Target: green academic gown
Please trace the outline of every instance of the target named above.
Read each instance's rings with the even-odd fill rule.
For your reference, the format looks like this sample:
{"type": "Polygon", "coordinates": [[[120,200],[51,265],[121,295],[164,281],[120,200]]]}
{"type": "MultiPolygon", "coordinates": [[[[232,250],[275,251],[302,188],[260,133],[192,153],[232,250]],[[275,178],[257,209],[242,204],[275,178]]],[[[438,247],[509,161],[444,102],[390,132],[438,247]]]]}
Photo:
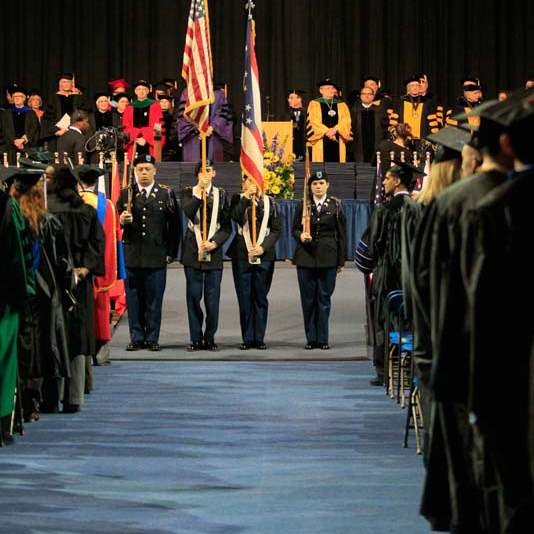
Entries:
{"type": "Polygon", "coordinates": [[[28,238],[26,222],[16,201],[3,193],[0,197],[0,241],[3,253],[3,260],[0,264],[0,411],[0,418],[12,414],[17,372],[17,340],[19,324],[19,305],[29,295],[35,295],[35,286],[31,271],[31,243],[28,238]]]}

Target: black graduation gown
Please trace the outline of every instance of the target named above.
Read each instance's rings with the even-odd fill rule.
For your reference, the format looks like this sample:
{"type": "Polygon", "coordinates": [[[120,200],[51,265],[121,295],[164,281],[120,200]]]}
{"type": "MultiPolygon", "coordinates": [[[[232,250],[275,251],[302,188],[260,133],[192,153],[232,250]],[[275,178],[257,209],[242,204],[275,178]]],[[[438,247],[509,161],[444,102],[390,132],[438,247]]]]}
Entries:
{"type": "Polygon", "coordinates": [[[293,152],[297,158],[304,158],[305,154],[305,147],[307,130],[306,129],[306,112],[305,108],[295,109],[290,108],[287,113],[287,119],[292,122],[293,136],[293,152]]]}
{"type": "Polygon", "coordinates": [[[69,350],[71,358],[81,355],[94,355],[96,351],[93,310],[94,304],[92,276],[104,275],[104,237],[103,230],[98,220],[96,210],[82,201],[74,191],[70,201],[60,198],[56,193],[48,196],[48,210],[58,217],[63,226],[67,243],[71,252],[74,267],[86,267],[89,271],[89,275],[83,280],[78,282],[73,292],[77,304],[68,316],[69,350]]]}
{"type": "MultiPolygon", "coordinates": [[[[10,164],[16,164],[16,155],[18,151],[13,144],[13,141],[25,134],[28,140],[24,147],[31,147],[36,146],[39,140],[40,132],[40,126],[36,114],[31,110],[24,108],[28,111],[21,112],[17,112],[10,109],[0,110],[0,130],[2,134],[4,146],[3,151],[7,152],[10,164]],[[23,132],[19,131],[17,135],[15,122],[14,113],[20,113],[20,118],[21,126],[23,126],[23,132]]],[[[3,143],[0,139],[0,145],[3,143]]]]}
{"type": "Polygon", "coordinates": [[[38,297],[40,302],[40,317],[42,376],[47,377],[66,377],[70,375],[69,368],[69,359],[67,322],[68,309],[74,304],[73,299],[74,280],[73,275],[73,263],[63,227],[58,218],[50,214],[45,214],[40,221],[41,243],[41,259],[37,276],[38,297]]]}
{"type": "Polygon", "coordinates": [[[383,326],[385,319],[385,312],[383,304],[385,298],[389,292],[402,288],[401,269],[401,211],[406,204],[414,205],[414,202],[408,194],[397,194],[389,201],[376,207],[372,214],[370,223],[362,236],[362,241],[366,246],[369,258],[372,258],[373,266],[373,281],[371,294],[375,304],[375,327],[383,326]]]}
{"type": "Polygon", "coordinates": [[[471,532],[480,532],[481,526],[479,501],[480,495],[474,480],[474,469],[470,453],[471,434],[467,413],[468,365],[469,342],[466,330],[466,300],[460,264],[462,215],[489,191],[505,179],[505,175],[498,172],[488,172],[466,178],[448,187],[426,210],[417,239],[421,246],[418,262],[421,272],[414,273],[417,279],[415,283],[416,321],[422,316],[422,321],[417,323],[416,360],[424,382],[428,377],[427,369],[431,364],[430,383],[432,397],[432,418],[430,432],[430,450],[427,456],[427,472],[421,512],[431,523],[444,512],[443,496],[448,490],[450,497],[451,516],[450,523],[453,527],[471,532]],[[444,489],[443,459],[447,455],[449,490],[444,489]],[[428,347],[429,336],[432,343],[428,347]],[[439,423],[433,417],[439,417],[439,423]]]}
{"type": "Polygon", "coordinates": [[[385,139],[388,122],[385,110],[381,105],[372,104],[369,108],[364,108],[359,99],[351,109],[352,128],[354,137],[353,146],[354,161],[371,163],[375,159],[376,153],[376,147],[385,139]]]}
{"type": "Polygon", "coordinates": [[[534,220],[532,201],[534,194],[534,168],[520,173],[516,173],[500,186],[493,189],[464,220],[462,258],[469,302],[469,320],[471,343],[468,408],[474,416],[475,435],[483,445],[485,464],[494,467],[496,478],[499,482],[503,515],[500,526],[502,532],[511,533],[531,532],[534,521],[534,492],[529,470],[530,463],[528,441],[530,382],[529,369],[534,328],[532,321],[531,304],[534,300],[534,287],[531,281],[532,277],[531,243],[534,220]]]}

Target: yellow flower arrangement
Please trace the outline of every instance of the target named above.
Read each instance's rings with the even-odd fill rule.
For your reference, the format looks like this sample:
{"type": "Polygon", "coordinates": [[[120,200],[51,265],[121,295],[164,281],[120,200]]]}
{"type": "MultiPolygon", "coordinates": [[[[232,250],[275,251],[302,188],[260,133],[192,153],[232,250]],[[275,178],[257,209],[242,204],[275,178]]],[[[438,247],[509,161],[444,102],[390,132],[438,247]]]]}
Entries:
{"type": "Polygon", "coordinates": [[[296,155],[292,154],[284,161],[285,146],[288,140],[287,135],[281,144],[275,134],[269,146],[264,134],[264,191],[275,198],[292,199],[294,196],[295,173],[293,163],[296,155]]]}

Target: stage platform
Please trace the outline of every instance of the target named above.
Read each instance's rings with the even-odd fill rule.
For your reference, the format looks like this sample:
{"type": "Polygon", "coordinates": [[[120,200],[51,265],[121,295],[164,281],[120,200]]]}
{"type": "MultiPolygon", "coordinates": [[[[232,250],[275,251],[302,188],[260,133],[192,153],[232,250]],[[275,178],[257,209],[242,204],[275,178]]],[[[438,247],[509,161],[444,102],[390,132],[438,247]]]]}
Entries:
{"type": "MultiPolygon", "coordinates": [[[[320,170],[325,170],[329,176],[330,184],[330,194],[342,199],[356,199],[368,201],[375,173],[375,168],[369,164],[351,163],[329,163],[323,164],[315,163],[311,166],[313,172],[320,170]]],[[[157,165],[159,181],[172,187],[179,197],[184,187],[195,184],[194,173],[196,163],[174,162],[162,162],[157,165]]],[[[240,192],[240,182],[241,170],[238,162],[222,162],[216,164],[217,175],[216,180],[217,185],[223,188],[230,194],[240,192]]],[[[295,199],[302,198],[303,186],[302,180],[305,172],[305,165],[302,161],[294,164],[296,176],[295,199]]]]}

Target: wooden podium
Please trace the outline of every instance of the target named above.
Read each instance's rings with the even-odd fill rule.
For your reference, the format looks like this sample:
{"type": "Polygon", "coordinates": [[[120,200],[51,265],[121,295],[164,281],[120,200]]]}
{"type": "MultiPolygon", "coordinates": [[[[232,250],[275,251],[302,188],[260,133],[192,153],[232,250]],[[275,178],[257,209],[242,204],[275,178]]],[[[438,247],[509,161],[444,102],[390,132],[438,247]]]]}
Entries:
{"type": "Polygon", "coordinates": [[[279,145],[284,145],[284,155],[283,160],[284,162],[288,160],[290,155],[293,151],[293,130],[291,121],[263,121],[262,125],[267,141],[268,146],[270,146],[273,138],[276,134],[279,145]]]}

